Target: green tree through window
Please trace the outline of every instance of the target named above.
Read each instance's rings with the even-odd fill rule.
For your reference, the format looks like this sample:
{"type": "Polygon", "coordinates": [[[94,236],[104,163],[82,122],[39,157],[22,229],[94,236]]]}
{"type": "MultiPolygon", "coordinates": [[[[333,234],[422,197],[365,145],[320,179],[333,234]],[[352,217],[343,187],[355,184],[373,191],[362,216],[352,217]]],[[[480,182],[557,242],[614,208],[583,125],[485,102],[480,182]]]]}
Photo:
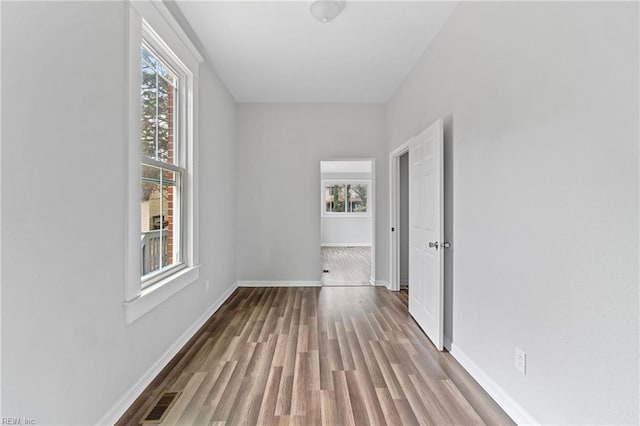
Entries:
{"type": "Polygon", "coordinates": [[[368,184],[333,184],[324,186],[325,212],[328,213],[367,213],[368,209],[368,202],[367,198],[368,184]]]}

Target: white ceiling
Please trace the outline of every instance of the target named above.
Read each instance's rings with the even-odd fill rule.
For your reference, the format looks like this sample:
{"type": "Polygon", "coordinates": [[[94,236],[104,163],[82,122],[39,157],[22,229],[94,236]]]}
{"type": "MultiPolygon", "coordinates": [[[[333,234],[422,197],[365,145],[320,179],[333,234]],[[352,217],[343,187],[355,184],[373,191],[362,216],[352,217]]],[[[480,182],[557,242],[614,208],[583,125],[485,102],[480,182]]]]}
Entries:
{"type": "Polygon", "coordinates": [[[337,160],[335,161],[321,161],[321,173],[371,173],[372,169],[372,165],[370,160],[337,160]]]}
{"type": "Polygon", "coordinates": [[[189,1],[179,0],[179,7],[203,45],[216,71],[238,102],[349,102],[376,103],[387,102],[456,6],[455,2],[400,1],[369,1],[347,0],[343,12],[331,23],[319,23],[309,13],[310,1],[189,1]]]}

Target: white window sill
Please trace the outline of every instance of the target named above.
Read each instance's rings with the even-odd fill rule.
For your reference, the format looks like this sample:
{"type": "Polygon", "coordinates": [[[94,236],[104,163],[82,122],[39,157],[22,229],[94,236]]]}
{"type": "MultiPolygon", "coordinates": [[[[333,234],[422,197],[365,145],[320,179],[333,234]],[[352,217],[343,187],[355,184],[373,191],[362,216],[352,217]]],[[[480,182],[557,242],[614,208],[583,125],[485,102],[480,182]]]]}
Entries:
{"type": "Polygon", "coordinates": [[[126,323],[130,324],[189,285],[198,280],[200,264],[182,269],[176,273],[142,290],[139,296],[132,300],[124,303],[126,319],[126,323]]]}
{"type": "Polygon", "coordinates": [[[324,213],[323,212],[322,217],[327,218],[363,218],[372,217],[370,213],[324,213]]]}

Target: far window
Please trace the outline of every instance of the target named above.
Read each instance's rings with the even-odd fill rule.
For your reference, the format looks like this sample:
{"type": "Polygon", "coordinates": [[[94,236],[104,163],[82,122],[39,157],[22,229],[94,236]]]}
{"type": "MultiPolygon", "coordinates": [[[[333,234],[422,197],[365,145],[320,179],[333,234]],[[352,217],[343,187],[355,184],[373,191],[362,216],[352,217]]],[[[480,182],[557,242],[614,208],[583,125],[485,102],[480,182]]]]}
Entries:
{"type": "Polygon", "coordinates": [[[323,186],[324,190],[324,215],[357,214],[368,214],[368,182],[325,182],[323,186]]]}

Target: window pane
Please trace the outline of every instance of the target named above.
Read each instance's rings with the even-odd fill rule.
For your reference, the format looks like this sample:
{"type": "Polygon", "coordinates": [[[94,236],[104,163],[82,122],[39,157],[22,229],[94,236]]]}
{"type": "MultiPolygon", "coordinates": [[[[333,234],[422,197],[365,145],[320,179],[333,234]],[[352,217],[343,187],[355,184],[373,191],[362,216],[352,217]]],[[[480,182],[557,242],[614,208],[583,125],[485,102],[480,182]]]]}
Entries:
{"type": "Polygon", "coordinates": [[[349,212],[363,213],[367,212],[367,185],[348,185],[349,200],[348,207],[349,212]]]}
{"type": "Polygon", "coordinates": [[[163,222],[163,229],[166,234],[166,242],[163,253],[163,266],[166,267],[179,263],[179,253],[180,241],[179,210],[178,173],[167,171],[165,170],[163,177],[163,197],[164,201],[163,222]]]}
{"type": "Polygon", "coordinates": [[[345,212],[345,185],[326,185],[325,188],[325,212],[345,212]]]}
{"type": "Polygon", "coordinates": [[[180,173],[148,165],[142,163],[141,190],[141,274],[143,278],[180,262],[180,240],[179,189],[180,173]]]}
{"type": "Polygon", "coordinates": [[[143,62],[147,62],[150,66],[155,68],[157,63],[155,57],[150,53],[148,49],[143,46],[141,49],[141,53],[143,62]]]}
{"type": "Polygon", "coordinates": [[[142,105],[141,126],[142,155],[155,159],[155,146],[156,134],[155,115],[156,103],[155,80],[156,78],[154,69],[147,65],[143,61],[142,68],[142,74],[141,101],[142,105]]]}
{"type": "Polygon", "coordinates": [[[161,185],[143,179],[141,183],[142,187],[141,208],[141,275],[144,276],[160,270],[161,265],[160,252],[160,248],[162,244],[162,234],[159,226],[156,225],[157,218],[160,218],[161,206],[161,185]]]}
{"type": "Polygon", "coordinates": [[[175,74],[170,71],[168,66],[147,49],[142,46],[141,77],[141,150],[143,155],[160,161],[176,164],[177,160],[174,149],[174,143],[176,139],[177,110],[176,105],[178,80],[175,74]]]}

